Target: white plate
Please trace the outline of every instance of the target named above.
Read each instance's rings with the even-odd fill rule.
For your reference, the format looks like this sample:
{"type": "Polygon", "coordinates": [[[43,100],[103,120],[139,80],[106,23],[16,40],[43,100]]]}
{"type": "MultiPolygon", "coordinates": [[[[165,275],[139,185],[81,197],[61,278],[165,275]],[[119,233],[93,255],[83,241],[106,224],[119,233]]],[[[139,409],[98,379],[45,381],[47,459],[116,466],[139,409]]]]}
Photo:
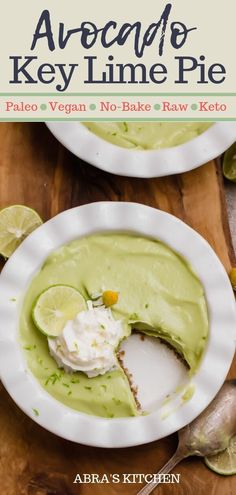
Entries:
{"type": "Polygon", "coordinates": [[[106,141],[91,132],[80,122],[51,122],[46,124],[56,138],[68,149],[78,157],[91,164],[101,169],[111,173],[124,176],[148,178],[166,176],[186,172],[206,163],[220,155],[236,141],[236,122],[226,122],[216,123],[201,135],[184,144],[175,147],[157,150],[137,151],[120,147],[106,141]]]}
{"type": "MultiPolygon", "coordinates": [[[[102,447],[127,447],[154,441],[174,432],[193,420],[212,400],[221,386],[227,374],[235,351],[234,334],[236,323],[235,301],[228,277],[222,265],[214,252],[204,239],[180,220],[164,212],[142,205],[130,203],[102,202],[79,207],[63,212],[40,227],[27,238],[7,262],[0,277],[0,375],[4,385],[13,399],[24,412],[43,427],[60,436],[79,443],[102,447]],[[198,371],[193,379],[195,393],[190,401],[183,403],[163,419],[164,409],[160,402],[166,392],[170,391],[171,380],[176,367],[175,362],[170,373],[165,373],[166,363],[172,367],[171,358],[162,354],[159,375],[156,368],[147,374],[148,358],[154,363],[153,357],[154,349],[149,341],[141,344],[142,359],[138,360],[136,367],[143,370],[144,381],[141,385],[144,392],[146,387],[150,387],[150,376],[153,376],[151,384],[154,400],[150,402],[150,395],[141,393],[143,400],[150,403],[152,411],[149,415],[140,417],[107,419],[79,413],[63,405],[47,393],[28,370],[23,353],[18,342],[19,315],[22,298],[31,279],[49,254],[63,244],[79,237],[91,234],[99,231],[129,231],[156,238],[166,243],[187,258],[203,283],[208,304],[210,324],[210,336],[206,351],[198,371]],[[39,409],[40,415],[36,418],[32,409],[39,409]],[[16,297],[18,304],[11,300],[16,297]]],[[[127,344],[131,368],[137,360],[137,337],[127,344]]],[[[179,369],[179,380],[183,378],[179,369]]]]}

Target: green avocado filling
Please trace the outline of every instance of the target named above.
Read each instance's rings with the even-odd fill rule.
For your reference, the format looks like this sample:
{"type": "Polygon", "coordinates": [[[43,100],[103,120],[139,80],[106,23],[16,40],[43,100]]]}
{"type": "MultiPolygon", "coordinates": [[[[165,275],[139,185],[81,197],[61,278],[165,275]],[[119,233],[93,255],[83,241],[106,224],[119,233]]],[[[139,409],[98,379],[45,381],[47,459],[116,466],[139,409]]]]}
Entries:
{"type": "Polygon", "coordinates": [[[84,124],[89,130],[98,136],[111,143],[121,147],[142,150],[148,150],[174,147],[187,142],[198,136],[207,130],[213,124],[208,122],[204,123],[200,122],[148,122],[144,123],[138,122],[108,122],[102,123],[94,122],[89,122],[84,124]]]}
{"type": "Polygon", "coordinates": [[[26,356],[28,366],[43,388],[55,398],[69,407],[85,413],[108,418],[140,415],[127,378],[122,368],[90,379],[83,372],[67,373],[59,368],[49,352],[46,337],[39,332],[32,321],[31,312],[34,301],[43,290],[54,284],[68,284],[78,289],[86,300],[105,289],[117,291],[119,295],[118,302],[111,308],[114,318],[122,320],[124,328],[124,337],[129,336],[133,328],[146,334],[163,339],[184,359],[192,374],[197,370],[205,347],[208,334],[208,322],[207,307],[202,284],[184,259],[163,243],[147,238],[125,234],[99,234],[74,241],[51,254],[31,283],[25,296],[20,319],[20,340],[26,356]]]}

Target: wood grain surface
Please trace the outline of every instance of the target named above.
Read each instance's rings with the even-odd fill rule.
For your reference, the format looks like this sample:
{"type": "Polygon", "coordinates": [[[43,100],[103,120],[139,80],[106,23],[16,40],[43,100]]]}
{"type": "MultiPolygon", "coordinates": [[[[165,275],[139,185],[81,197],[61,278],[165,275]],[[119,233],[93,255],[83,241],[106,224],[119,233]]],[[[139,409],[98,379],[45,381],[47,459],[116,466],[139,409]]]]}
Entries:
{"type": "MultiPolygon", "coordinates": [[[[228,271],[234,258],[228,225],[220,170],[215,162],[211,162],[195,171],[169,178],[146,180],[123,178],[110,175],[85,164],[68,152],[52,137],[44,124],[12,123],[0,123],[0,207],[17,203],[25,204],[36,209],[45,220],[70,207],[101,200],[132,201],[146,204],[172,213],[193,227],[206,238],[215,250],[228,271]]],[[[177,444],[177,436],[175,435],[154,443],[134,448],[110,450],[85,447],[61,439],[49,433],[34,423],[17,408],[2,386],[0,386],[0,493],[4,495],[96,495],[135,494],[142,485],[132,484],[109,484],[83,485],[73,484],[76,473],[152,473],[157,471],[173,453],[177,444]]],[[[216,475],[207,469],[200,459],[192,458],[183,462],[174,471],[181,474],[181,483],[173,485],[160,485],[155,492],[161,495],[231,495],[236,492],[236,477],[225,478],[216,475]]],[[[236,376],[236,363],[235,361],[229,376],[236,376]]]]}

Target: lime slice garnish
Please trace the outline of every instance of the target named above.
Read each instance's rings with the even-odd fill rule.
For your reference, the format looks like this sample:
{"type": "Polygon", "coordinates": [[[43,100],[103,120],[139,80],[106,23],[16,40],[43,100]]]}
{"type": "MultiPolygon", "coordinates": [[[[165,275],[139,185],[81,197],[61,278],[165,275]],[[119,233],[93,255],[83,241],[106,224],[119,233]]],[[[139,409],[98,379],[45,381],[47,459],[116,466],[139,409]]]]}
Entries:
{"type": "Polygon", "coordinates": [[[236,475],[236,435],[230,441],[229,445],[227,449],[213,456],[205,457],[204,459],[206,464],[210,469],[219,474],[224,475],[236,475]]]}
{"type": "Polygon", "coordinates": [[[230,180],[234,182],[236,182],[236,143],[234,143],[226,152],[224,156],[223,163],[223,172],[225,177],[230,180]]]}
{"type": "Polygon", "coordinates": [[[0,212],[0,255],[4,256],[5,258],[9,258],[25,238],[33,231],[43,223],[39,215],[32,209],[28,207],[21,205],[14,205],[3,209],[0,212]]]}
{"type": "Polygon", "coordinates": [[[65,325],[68,320],[73,320],[78,313],[86,309],[86,304],[85,300],[78,290],[72,287],[65,285],[54,285],[42,292],[35,301],[32,311],[33,320],[38,329],[44,334],[51,337],[56,337],[61,334],[65,325]]]}

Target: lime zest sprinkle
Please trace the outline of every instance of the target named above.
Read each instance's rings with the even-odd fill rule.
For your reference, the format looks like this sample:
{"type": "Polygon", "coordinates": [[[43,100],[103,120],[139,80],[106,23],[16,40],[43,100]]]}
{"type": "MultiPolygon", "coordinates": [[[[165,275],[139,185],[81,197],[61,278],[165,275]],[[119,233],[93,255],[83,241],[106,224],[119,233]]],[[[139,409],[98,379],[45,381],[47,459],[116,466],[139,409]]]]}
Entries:
{"type": "Polygon", "coordinates": [[[36,349],[36,344],[32,345],[28,345],[23,347],[25,349],[23,350],[31,351],[35,349],[36,349]]]}
{"type": "Polygon", "coordinates": [[[45,386],[46,386],[51,383],[53,385],[58,381],[60,381],[64,373],[61,370],[60,372],[56,372],[51,374],[47,379],[45,382],[45,386]]]}
{"type": "Polygon", "coordinates": [[[32,408],[32,410],[35,416],[38,417],[39,416],[39,412],[36,408],[32,408]]]}
{"type": "Polygon", "coordinates": [[[74,378],[70,380],[70,383],[75,384],[76,384],[80,383],[80,379],[78,378],[74,378]]]}
{"type": "Polygon", "coordinates": [[[103,405],[103,407],[107,414],[108,418],[114,418],[114,414],[109,412],[109,410],[107,406],[105,405],[103,405]]]}
{"type": "Polygon", "coordinates": [[[129,320],[138,320],[139,318],[138,314],[136,313],[134,313],[130,315],[129,320]]]}

